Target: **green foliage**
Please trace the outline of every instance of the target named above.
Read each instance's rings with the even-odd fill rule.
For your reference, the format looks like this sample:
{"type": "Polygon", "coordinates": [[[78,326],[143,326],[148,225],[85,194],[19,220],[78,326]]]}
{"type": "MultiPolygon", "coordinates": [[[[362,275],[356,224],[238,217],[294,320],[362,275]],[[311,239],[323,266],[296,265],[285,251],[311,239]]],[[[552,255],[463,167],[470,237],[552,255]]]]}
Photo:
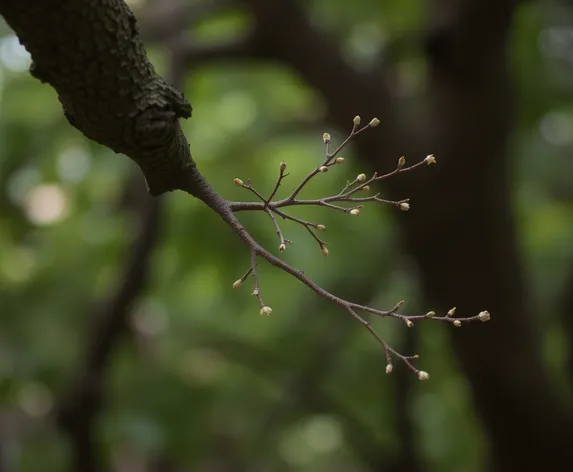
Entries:
{"type": "MultiPolygon", "coordinates": [[[[262,263],[259,274],[266,301],[273,307],[273,317],[261,318],[249,283],[235,291],[230,285],[248,269],[249,255],[234,234],[205,206],[181,192],[164,197],[166,208],[159,243],[153,254],[151,281],[132,311],[133,336],[119,346],[111,366],[107,405],[97,430],[107,453],[163,454],[194,469],[226,451],[251,470],[368,470],[353,444],[352,432],[341,412],[368,430],[372,441],[391,459],[402,448],[395,406],[401,394],[394,377],[382,377],[385,362],[378,346],[348,315],[315,296],[297,281],[262,263]]],[[[2,25],[0,49],[0,393],[3,409],[33,424],[29,430],[13,433],[18,471],[62,470],[67,457],[63,441],[46,421],[38,427],[37,419],[45,419],[84,353],[86,330],[96,305],[116,288],[136,229],[137,215],[120,203],[135,168],[130,161],[86,140],[64,120],[54,91],[29,77],[10,32],[2,25]]],[[[573,201],[570,184],[573,125],[573,90],[570,65],[541,52],[538,38],[547,32],[550,6],[538,3],[520,7],[512,33],[513,76],[517,84],[519,111],[511,148],[515,170],[515,208],[536,310],[548,333],[544,341],[548,361],[565,394],[563,357],[568,341],[560,332],[559,297],[573,254],[573,201]]],[[[324,110],[320,98],[288,70],[272,65],[223,64],[194,70],[184,89],[194,106],[193,118],[183,124],[201,172],[226,199],[250,200],[248,192],[233,185],[233,177],[250,178],[265,195],[272,189],[281,159],[290,167],[283,194],[323,158],[322,131],[329,129],[336,143],[343,136],[323,123],[324,110]]],[[[366,207],[358,218],[319,209],[300,209],[295,215],[327,225],[325,237],[332,245],[327,260],[302,228],[283,222],[283,232],[296,243],[284,253],[284,259],[336,294],[386,308],[404,297],[413,308],[418,304],[418,280],[396,233],[392,218],[408,217],[395,210],[366,207]]],[[[433,381],[413,386],[406,403],[421,457],[431,471],[449,470],[478,472],[488,444],[471,404],[472,393],[450,350],[444,326],[421,327],[415,344],[433,381]]],[[[420,2],[334,2],[322,0],[312,3],[313,18],[334,34],[354,58],[370,61],[392,38],[412,34],[423,17],[420,2]]],[[[351,149],[344,154],[347,162],[316,178],[306,191],[309,197],[335,192],[359,171],[351,149]]],[[[244,28],[245,17],[235,13],[199,25],[200,38],[221,38],[244,28]]],[[[257,239],[278,255],[277,236],[264,214],[238,214],[257,239]]],[[[404,330],[389,319],[375,323],[396,346],[406,343],[404,330]]],[[[152,57],[160,70],[165,70],[164,51],[153,49],[152,57]]],[[[419,50],[402,61],[420,65],[419,50]]]]}

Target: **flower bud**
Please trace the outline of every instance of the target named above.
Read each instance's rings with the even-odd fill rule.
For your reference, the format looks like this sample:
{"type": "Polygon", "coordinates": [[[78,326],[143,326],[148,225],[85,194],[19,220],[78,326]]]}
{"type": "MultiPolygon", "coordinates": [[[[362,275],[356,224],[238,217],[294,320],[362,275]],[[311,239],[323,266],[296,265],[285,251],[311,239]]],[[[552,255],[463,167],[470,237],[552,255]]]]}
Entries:
{"type": "Polygon", "coordinates": [[[404,211],[408,211],[410,209],[410,205],[406,202],[403,202],[399,204],[399,206],[400,210],[404,211]]]}
{"type": "Polygon", "coordinates": [[[286,162],[282,161],[280,164],[279,169],[280,167],[280,171],[282,171],[286,170],[287,164],[286,166],[286,162]]]}
{"type": "Polygon", "coordinates": [[[279,250],[280,252],[284,252],[286,250],[286,246],[283,242],[281,245],[280,243],[279,250]]]}
{"type": "Polygon", "coordinates": [[[407,319],[406,320],[406,324],[408,328],[412,328],[414,325],[414,324],[411,320],[407,319]]]}
{"type": "Polygon", "coordinates": [[[321,224],[317,224],[319,225],[316,225],[316,229],[319,231],[324,231],[326,230],[326,226],[321,224]]]}
{"type": "Polygon", "coordinates": [[[375,127],[379,125],[380,124],[380,120],[377,118],[373,118],[369,124],[370,127],[375,127]]]}
{"type": "Polygon", "coordinates": [[[490,313],[487,311],[483,311],[478,314],[478,319],[483,322],[486,322],[490,320],[490,313]]]}
{"type": "Polygon", "coordinates": [[[263,316],[270,316],[272,313],[272,309],[268,306],[263,306],[260,310],[260,315],[263,316]]]}
{"type": "Polygon", "coordinates": [[[391,364],[387,364],[386,367],[386,374],[388,374],[388,375],[392,373],[393,369],[393,365],[391,364]]]}
{"type": "Polygon", "coordinates": [[[355,216],[359,216],[360,212],[360,210],[356,208],[353,209],[349,211],[350,215],[355,216]]]}
{"type": "Polygon", "coordinates": [[[345,160],[344,157],[340,157],[336,158],[335,162],[336,164],[340,164],[344,163],[345,160]]]}
{"type": "Polygon", "coordinates": [[[406,162],[406,158],[403,156],[401,156],[398,161],[398,167],[400,168],[404,166],[406,162]]]}
{"type": "Polygon", "coordinates": [[[361,121],[361,117],[358,115],[354,117],[353,122],[355,126],[356,126],[360,125],[361,121]]]}
{"type": "Polygon", "coordinates": [[[322,246],[321,249],[322,254],[326,257],[329,253],[328,249],[324,246],[322,246]]]}
{"type": "Polygon", "coordinates": [[[325,173],[323,172],[328,172],[328,170],[329,170],[327,166],[322,166],[319,168],[319,172],[325,173]]]}
{"type": "Polygon", "coordinates": [[[331,141],[331,137],[329,133],[324,133],[323,136],[323,140],[325,144],[330,142],[331,141]]]}
{"type": "Polygon", "coordinates": [[[367,185],[365,185],[361,190],[365,191],[369,191],[370,189],[371,188],[367,185]]]}
{"type": "Polygon", "coordinates": [[[431,311],[427,312],[425,316],[429,318],[434,317],[436,313],[434,312],[436,311],[431,311]]]}
{"type": "Polygon", "coordinates": [[[235,178],[233,181],[236,186],[242,187],[244,184],[242,180],[238,178],[235,178]]]}
{"type": "Polygon", "coordinates": [[[425,380],[429,380],[429,376],[430,377],[428,373],[424,371],[420,371],[419,370],[418,375],[419,380],[423,381],[425,380]]]}
{"type": "Polygon", "coordinates": [[[358,183],[359,182],[364,182],[366,180],[366,176],[363,172],[362,174],[359,174],[356,179],[358,183]]]}
{"type": "Polygon", "coordinates": [[[433,154],[429,154],[424,160],[424,163],[425,161],[427,165],[435,164],[436,162],[436,160],[433,154]]]}
{"type": "Polygon", "coordinates": [[[243,282],[241,279],[236,280],[233,284],[233,289],[237,289],[237,288],[241,287],[241,286],[243,282]]]}
{"type": "Polygon", "coordinates": [[[460,326],[461,328],[462,324],[460,320],[455,320],[453,323],[454,326],[459,328],[460,326]]]}
{"type": "Polygon", "coordinates": [[[447,313],[447,316],[452,316],[454,315],[456,311],[456,307],[452,307],[447,313]]]}

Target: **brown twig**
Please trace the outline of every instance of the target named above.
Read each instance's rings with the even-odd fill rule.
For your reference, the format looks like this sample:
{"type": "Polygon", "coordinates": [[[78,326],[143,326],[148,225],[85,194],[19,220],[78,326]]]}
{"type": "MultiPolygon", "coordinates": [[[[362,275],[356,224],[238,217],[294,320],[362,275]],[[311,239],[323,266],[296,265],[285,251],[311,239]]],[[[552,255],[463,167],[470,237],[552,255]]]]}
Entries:
{"type": "MultiPolygon", "coordinates": [[[[221,197],[205,182],[198,183],[196,175],[189,186],[195,196],[202,200],[221,216],[228,225],[238,234],[249,249],[251,256],[251,270],[255,286],[254,294],[258,299],[262,315],[269,316],[273,310],[263,302],[256,272],[256,260],[259,255],[272,265],[290,274],[302,282],[320,296],[341,306],[369,332],[383,348],[387,359],[387,373],[392,372],[392,358],[399,359],[422,380],[429,379],[428,373],[417,369],[411,362],[419,357],[402,355],[387,344],[377,333],[368,321],[358,314],[363,312],[380,317],[389,317],[400,319],[410,328],[414,326],[414,321],[425,319],[432,319],[450,323],[457,328],[464,324],[478,320],[484,322],[489,320],[490,316],[486,310],[472,317],[454,318],[455,307],[443,316],[437,316],[433,311],[423,314],[406,315],[399,312],[403,305],[403,300],[388,310],[381,310],[355,303],[336,296],[322,288],[310,279],[301,271],[291,266],[269,252],[255,241],[235,216],[234,212],[249,210],[263,210],[270,216],[281,241],[281,248],[285,241],[273,213],[292,220],[304,226],[318,242],[324,255],[329,255],[324,242],[318,238],[310,228],[320,226],[289,216],[279,208],[304,204],[324,206],[357,215],[362,205],[352,208],[346,208],[335,205],[329,202],[352,202],[354,193],[369,184],[403,172],[408,172],[426,165],[434,164],[436,161],[433,155],[429,155],[422,161],[409,167],[405,167],[405,158],[399,158],[397,168],[388,174],[379,175],[375,173],[368,181],[365,175],[361,174],[340,193],[334,196],[316,200],[295,200],[298,194],[316,174],[326,171],[322,168],[330,163],[351,139],[366,129],[376,126],[380,122],[375,118],[365,127],[358,129],[360,118],[356,116],[351,133],[333,153],[329,153],[330,135],[326,132],[323,137],[325,145],[325,158],[323,165],[309,173],[286,199],[274,202],[264,198],[261,193],[254,189],[250,180],[245,184],[238,178],[234,179],[235,184],[248,190],[255,194],[261,203],[243,203],[229,202],[221,197]],[[355,183],[359,184],[356,188],[349,190],[355,183]]],[[[399,202],[390,202],[380,199],[376,196],[361,201],[392,203],[407,211],[409,206],[404,199],[399,202]]],[[[280,167],[279,184],[284,175],[286,164],[281,162],[280,167]]],[[[273,197],[279,185],[275,186],[275,190],[271,193],[273,197]]],[[[240,286],[239,279],[232,286],[240,286]]]]}

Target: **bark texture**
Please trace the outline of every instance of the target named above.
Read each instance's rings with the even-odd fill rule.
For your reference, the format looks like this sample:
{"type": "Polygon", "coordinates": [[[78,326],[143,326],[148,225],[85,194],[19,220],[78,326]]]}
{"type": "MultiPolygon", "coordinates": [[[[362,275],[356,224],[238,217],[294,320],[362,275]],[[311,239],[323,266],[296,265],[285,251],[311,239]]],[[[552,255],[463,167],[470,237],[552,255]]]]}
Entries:
{"type": "Polygon", "coordinates": [[[195,166],[190,154],[189,145],[181,130],[178,119],[191,117],[191,107],[182,94],[158,75],[149,61],[139,37],[135,17],[123,0],[0,0],[0,13],[14,30],[22,43],[33,57],[31,72],[36,78],[53,86],[58,94],[68,121],[87,137],[131,158],[141,169],[146,179],[150,193],[155,196],[176,189],[181,175],[195,172],[195,166]]]}

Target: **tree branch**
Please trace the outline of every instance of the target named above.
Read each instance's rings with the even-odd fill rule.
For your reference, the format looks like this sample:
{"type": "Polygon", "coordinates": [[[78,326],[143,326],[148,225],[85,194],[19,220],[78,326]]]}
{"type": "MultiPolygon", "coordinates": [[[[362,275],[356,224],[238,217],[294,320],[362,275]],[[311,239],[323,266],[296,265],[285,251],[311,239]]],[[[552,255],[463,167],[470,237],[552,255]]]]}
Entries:
{"type": "Polygon", "coordinates": [[[191,107],[179,91],[156,74],[140,41],[135,17],[122,0],[81,1],[73,0],[23,0],[0,2],[0,12],[33,57],[31,72],[36,78],[53,86],[57,91],[68,121],[89,138],[131,158],[140,168],[145,176],[151,194],[155,196],[177,188],[177,182],[180,174],[196,172],[187,141],[181,130],[178,119],[191,117],[191,107]]]}
{"type": "MultiPolygon", "coordinates": [[[[129,329],[128,316],[133,303],[143,289],[147,281],[151,254],[158,238],[163,202],[160,198],[151,198],[140,190],[140,185],[134,185],[135,195],[125,203],[134,205],[140,219],[140,226],[130,255],[125,265],[126,269],[122,277],[122,282],[116,291],[93,318],[93,325],[89,331],[85,355],[76,378],[55,409],[57,424],[68,437],[72,447],[73,457],[73,470],[80,472],[95,472],[106,469],[100,464],[96,437],[97,433],[96,422],[104,400],[104,382],[111,356],[129,329]]],[[[180,60],[174,55],[171,66],[171,78],[175,84],[181,85],[185,69],[180,67],[180,60]]]]}

